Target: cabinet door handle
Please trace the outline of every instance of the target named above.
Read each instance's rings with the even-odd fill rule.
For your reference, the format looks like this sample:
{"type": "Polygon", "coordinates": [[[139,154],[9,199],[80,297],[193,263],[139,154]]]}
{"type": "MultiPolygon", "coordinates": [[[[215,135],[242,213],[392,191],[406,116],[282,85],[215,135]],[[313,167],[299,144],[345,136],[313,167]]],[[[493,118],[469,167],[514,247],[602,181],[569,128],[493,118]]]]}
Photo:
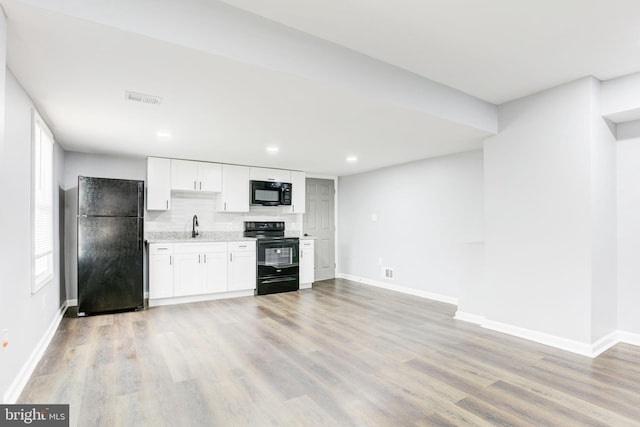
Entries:
{"type": "Polygon", "coordinates": [[[228,210],[227,209],[227,202],[224,202],[224,211],[228,210]]]}
{"type": "Polygon", "coordinates": [[[170,260],[169,264],[172,265],[172,257],[170,254],[170,257],[169,262],[170,260]]]}
{"type": "Polygon", "coordinates": [[[208,255],[204,254],[204,263],[208,262],[207,261],[207,256],[208,255]]]}
{"type": "Polygon", "coordinates": [[[245,248],[248,246],[246,245],[240,245],[237,247],[241,248],[245,248]]]}
{"type": "Polygon", "coordinates": [[[199,189],[202,190],[202,183],[200,180],[199,185],[199,189]]]}
{"type": "Polygon", "coordinates": [[[197,262],[201,263],[201,256],[199,253],[198,257],[199,261],[197,262]]]}
{"type": "Polygon", "coordinates": [[[228,254],[230,255],[230,262],[234,261],[233,260],[233,254],[232,253],[228,254]]]}
{"type": "Polygon", "coordinates": [[[197,188],[197,183],[198,182],[194,181],[194,190],[198,189],[197,188]]]}
{"type": "Polygon", "coordinates": [[[169,200],[166,200],[166,208],[169,209],[169,200]]]}

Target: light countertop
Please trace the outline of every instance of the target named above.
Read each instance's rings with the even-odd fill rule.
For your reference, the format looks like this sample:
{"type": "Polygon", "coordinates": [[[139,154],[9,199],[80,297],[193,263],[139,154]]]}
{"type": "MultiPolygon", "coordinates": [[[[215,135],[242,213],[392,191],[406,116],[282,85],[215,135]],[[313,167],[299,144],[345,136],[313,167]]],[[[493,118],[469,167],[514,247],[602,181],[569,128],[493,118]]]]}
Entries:
{"type": "MultiPolygon", "coordinates": [[[[145,241],[148,243],[183,243],[216,242],[249,241],[254,241],[257,239],[253,237],[244,237],[242,232],[207,231],[200,231],[198,236],[194,238],[191,236],[191,232],[149,232],[145,233],[145,241]]],[[[313,239],[315,238],[310,236],[304,237],[300,237],[299,233],[289,233],[285,232],[285,237],[298,237],[303,240],[306,239],[313,239]]]]}

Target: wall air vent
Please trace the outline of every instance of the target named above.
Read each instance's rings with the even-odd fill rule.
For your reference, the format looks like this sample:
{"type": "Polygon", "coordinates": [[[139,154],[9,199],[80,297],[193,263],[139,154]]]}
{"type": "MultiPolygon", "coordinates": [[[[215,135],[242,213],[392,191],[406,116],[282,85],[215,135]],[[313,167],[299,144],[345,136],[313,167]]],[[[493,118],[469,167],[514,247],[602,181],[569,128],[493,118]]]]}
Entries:
{"type": "Polygon", "coordinates": [[[125,91],[125,99],[132,101],[144,103],[146,104],[157,105],[161,103],[162,99],[161,97],[145,94],[129,91],[125,91]]]}

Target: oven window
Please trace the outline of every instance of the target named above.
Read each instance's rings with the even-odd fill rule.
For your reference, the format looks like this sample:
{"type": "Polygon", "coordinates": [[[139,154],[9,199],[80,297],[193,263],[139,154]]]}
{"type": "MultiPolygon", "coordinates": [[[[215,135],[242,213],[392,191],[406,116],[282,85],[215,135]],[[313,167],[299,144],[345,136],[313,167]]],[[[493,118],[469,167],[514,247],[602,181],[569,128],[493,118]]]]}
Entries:
{"type": "Polygon", "coordinates": [[[256,189],[255,192],[255,199],[261,201],[274,202],[278,202],[279,200],[279,191],[269,190],[264,190],[256,189]]]}
{"type": "Polygon", "coordinates": [[[265,265],[270,266],[289,265],[293,263],[293,248],[287,247],[281,247],[277,248],[265,248],[265,265]]]}

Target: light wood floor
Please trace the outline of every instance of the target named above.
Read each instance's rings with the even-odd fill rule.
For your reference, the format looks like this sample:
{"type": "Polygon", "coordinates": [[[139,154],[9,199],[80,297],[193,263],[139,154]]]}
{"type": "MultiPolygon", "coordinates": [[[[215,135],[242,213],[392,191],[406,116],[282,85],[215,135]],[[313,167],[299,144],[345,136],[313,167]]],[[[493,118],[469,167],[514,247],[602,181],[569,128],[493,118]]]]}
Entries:
{"type": "Polygon", "coordinates": [[[340,280],[317,282],[312,290],[266,296],[241,298],[154,308],[141,312],[80,318],[66,317],[20,399],[20,403],[70,403],[71,425],[90,426],[247,426],[347,426],[518,425],[539,426],[640,426],[640,348],[619,344],[594,360],[493,332],[453,319],[454,306],[340,280]]]}

